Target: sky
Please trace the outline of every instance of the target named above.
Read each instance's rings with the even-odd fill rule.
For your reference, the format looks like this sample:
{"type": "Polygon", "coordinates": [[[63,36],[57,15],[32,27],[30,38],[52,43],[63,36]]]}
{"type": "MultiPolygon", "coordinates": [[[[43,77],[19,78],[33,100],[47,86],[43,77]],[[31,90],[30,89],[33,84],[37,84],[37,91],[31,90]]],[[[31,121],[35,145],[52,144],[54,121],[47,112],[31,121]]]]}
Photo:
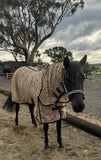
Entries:
{"type": "MultiPolygon", "coordinates": [[[[74,15],[70,17],[65,18],[57,27],[53,35],[42,44],[39,49],[40,53],[41,53],[47,49],[52,48],[56,46],[61,46],[67,49],[67,51],[71,51],[73,54],[74,61],[75,60],[79,60],[86,54],[88,58],[87,59],[88,63],[94,64],[99,63],[101,63],[101,0],[84,0],[85,3],[84,8],[85,9],[78,9],[74,15]]],[[[12,55],[4,52],[0,52],[0,60],[14,60],[12,55]]],[[[41,57],[43,61],[49,62],[51,60],[48,58],[44,55],[41,56],[41,57]]]]}

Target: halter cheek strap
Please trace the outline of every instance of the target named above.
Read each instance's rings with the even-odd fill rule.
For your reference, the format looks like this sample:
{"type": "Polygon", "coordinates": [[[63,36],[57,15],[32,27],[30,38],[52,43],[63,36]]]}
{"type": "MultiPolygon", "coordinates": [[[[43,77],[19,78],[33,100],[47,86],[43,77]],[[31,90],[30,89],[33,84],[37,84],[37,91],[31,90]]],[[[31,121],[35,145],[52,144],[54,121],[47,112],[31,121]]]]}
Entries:
{"type": "Polygon", "coordinates": [[[78,89],[68,92],[66,87],[65,84],[63,84],[66,94],[68,94],[68,96],[69,96],[73,94],[79,93],[84,95],[84,90],[80,90],[78,89]]]}

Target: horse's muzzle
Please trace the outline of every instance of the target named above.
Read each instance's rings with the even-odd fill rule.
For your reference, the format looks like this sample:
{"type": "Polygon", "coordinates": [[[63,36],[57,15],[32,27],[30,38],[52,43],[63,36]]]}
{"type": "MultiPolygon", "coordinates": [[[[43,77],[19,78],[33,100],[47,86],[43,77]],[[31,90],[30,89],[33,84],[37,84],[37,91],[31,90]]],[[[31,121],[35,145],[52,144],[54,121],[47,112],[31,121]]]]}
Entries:
{"type": "Polygon", "coordinates": [[[73,108],[74,112],[79,113],[77,112],[82,112],[84,110],[85,106],[85,104],[84,103],[80,103],[82,104],[74,105],[73,108]]]}

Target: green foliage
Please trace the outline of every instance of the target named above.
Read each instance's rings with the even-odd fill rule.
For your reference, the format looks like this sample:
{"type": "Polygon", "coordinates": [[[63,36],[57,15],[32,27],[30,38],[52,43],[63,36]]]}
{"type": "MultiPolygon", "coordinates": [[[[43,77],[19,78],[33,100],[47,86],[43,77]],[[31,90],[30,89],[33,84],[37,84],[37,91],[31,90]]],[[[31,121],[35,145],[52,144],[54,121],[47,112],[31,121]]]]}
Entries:
{"type": "Polygon", "coordinates": [[[85,78],[87,79],[87,77],[90,72],[90,63],[89,65],[88,61],[84,67],[85,78]]]}
{"type": "Polygon", "coordinates": [[[87,62],[84,68],[84,72],[86,76],[87,79],[88,74],[90,74],[94,71],[96,71],[96,74],[101,74],[101,65],[99,64],[90,64],[87,62]]]}
{"type": "Polygon", "coordinates": [[[68,52],[64,47],[54,47],[54,48],[47,50],[45,50],[44,54],[46,54],[51,58],[51,62],[55,63],[62,62],[63,62],[63,60],[67,55],[69,59],[72,60],[73,58],[72,54],[69,50],[68,52]]]}

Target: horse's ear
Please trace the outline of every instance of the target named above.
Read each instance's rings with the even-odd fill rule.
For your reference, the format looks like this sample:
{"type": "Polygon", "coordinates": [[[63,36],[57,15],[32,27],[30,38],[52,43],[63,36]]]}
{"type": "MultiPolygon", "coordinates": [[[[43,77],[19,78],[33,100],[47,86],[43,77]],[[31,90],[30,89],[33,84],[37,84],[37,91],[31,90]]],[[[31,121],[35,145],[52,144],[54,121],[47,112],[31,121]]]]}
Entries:
{"type": "Polygon", "coordinates": [[[66,57],[65,56],[64,61],[63,63],[65,68],[68,68],[70,63],[69,59],[70,58],[66,57]]]}
{"type": "Polygon", "coordinates": [[[87,56],[86,54],[80,61],[80,64],[82,68],[86,63],[87,57],[87,56]]]}

